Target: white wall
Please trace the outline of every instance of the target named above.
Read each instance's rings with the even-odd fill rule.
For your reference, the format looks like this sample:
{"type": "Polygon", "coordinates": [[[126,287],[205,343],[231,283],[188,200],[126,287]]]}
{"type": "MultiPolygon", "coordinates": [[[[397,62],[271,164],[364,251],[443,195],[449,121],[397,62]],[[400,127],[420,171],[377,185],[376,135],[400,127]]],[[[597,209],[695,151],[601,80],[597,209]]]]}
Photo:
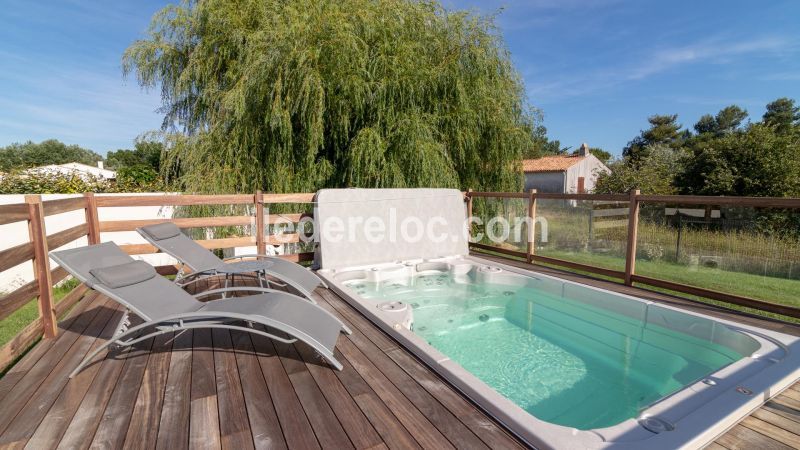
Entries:
{"type": "Polygon", "coordinates": [[[599,173],[604,172],[609,170],[600,160],[593,155],[590,154],[584,159],[572,166],[567,171],[567,181],[565,193],[578,193],[578,177],[584,177],[584,184],[585,192],[590,193],[594,190],[599,173]]]}
{"type": "MultiPolygon", "coordinates": [[[[127,207],[99,208],[98,214],[101,221],[114,220],[164,218],[171,218],[173,213],[173,207],[147,206],[149,207],[127,207]]],[[[32,262],[28,261],[0,273],[0,292],[10,292],[24,284],[33,280],[33,271],[32,262]]],[[[27,221],[21,221],[8,224],[0,225],[0,251],[29,241],[27,221]]],[[[85,222],[85,214],[82,209],[45,217],[45,228],[48,235],[70,228],[85,222]]],[[[101,238],[102,242],[113,241],[119,244],[143,244],[147,242],[134,231],[122,232],[102,233],[101,238]]],[[[174,264],[175,260],[164,254],[154,254],[150,255],[138,255],[137,259],[142,259],[154,265],[174,264]]],[[[0,195],[0,204],[25,203],[24,195],[0,195]]],[[[80,194],[42,194],[43,201],[65,198],[80,197],[80,194]]],[[[87,238],[83,237],[70,243],[60,248],[73,248],[87,245],[87,238]]],[[[155,195],[151,194],[101,194],[110,196],[131,195],[155,195]]],[[[57,264],[51,260],[51,268],[56,268],[57,264]]]]}

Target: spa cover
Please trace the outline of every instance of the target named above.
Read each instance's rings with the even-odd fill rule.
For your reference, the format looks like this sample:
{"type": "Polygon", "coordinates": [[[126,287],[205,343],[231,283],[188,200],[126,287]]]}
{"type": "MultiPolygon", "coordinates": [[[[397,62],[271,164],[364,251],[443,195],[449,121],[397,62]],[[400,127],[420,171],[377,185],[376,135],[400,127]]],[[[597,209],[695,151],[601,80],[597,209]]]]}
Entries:
{"type": "Polygon", "coordinates": [[[468,241],[466,231],[466,207],[463,195],[458,189],[324,189],[317,192],[314,217],[318,243],[315,256],[317,267],[324,269],[334,269],[421,258],[425,259],[468,254],[468,241]]]}

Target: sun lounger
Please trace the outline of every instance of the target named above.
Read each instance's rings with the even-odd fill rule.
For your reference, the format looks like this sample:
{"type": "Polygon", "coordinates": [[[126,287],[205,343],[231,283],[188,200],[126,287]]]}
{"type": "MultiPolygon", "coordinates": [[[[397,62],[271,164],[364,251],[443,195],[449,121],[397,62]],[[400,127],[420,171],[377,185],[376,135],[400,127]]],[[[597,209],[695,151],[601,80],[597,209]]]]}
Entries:
{"type": "Polygon", "coordinates": [[[299,340],[310,346],[337,369],[341,370],[342,366],[333,355],[339,332],[351,333],[349,329],[337,318],[314,303],[286,292],[261,288],[237,287],[209,290],[193,296],[174,283],[158,275],[153,267],[143,261],[134,260],[112,242],[50,253],[51,258],[86,285],[125,306],[127,310],[118,324],[114,337],[86,357],[70,376],[74,376],[105,348],[114,343],[125,347],[160,334],[198,328],[223,328],[261,335],[281,342],[292,343],[299,340]],[[261,294],[201,302],[198,298],[240,290],[261,292],[261,294]],[[129,328],[128,311],[145,320],[142,324],[129,328]]]}
{"type": "Polygon", "coordinates": [[[325,283],[311,271],[299,265],[274,256],[262,255],[244,255],[222,259],[187,236],[171,221],[139,228],[136,230],[149,242],[163,252],[172,256],[192,270],[191,274],[185,276],[182,269],[175,281],[184,286],[209,276],[224,275],[226,284],[236,275],[244,276],[255,273],[261,285],[268,284],[267,275],[272,276],[287,284],[312,301],[311,294],[318,286],[326,287],[325,283]],[[255,261],[244,261],[243,258],[255,258],[255,261]],[[237,262],[228,262],[236,259],[241,260],[237,262]]]}

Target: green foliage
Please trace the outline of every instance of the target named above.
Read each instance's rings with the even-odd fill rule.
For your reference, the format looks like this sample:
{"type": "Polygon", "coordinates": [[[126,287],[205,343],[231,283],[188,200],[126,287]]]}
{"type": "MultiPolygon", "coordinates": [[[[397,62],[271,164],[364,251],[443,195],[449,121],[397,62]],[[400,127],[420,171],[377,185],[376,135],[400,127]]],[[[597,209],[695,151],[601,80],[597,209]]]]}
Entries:
{"type": "Polygon", "coordinates": [[[147,166],[157,172],[160,170],[160,163],[162,152],[164,148],[163,143],[153,140],[138,139],[135,143],[133,150],[127,149],[120,149],[116,151],[109,151],[106,158],[106,164],[109,169],[117,169],[135,166],[147,166]]]}
{"type": "Polygon", "coordinates": [[[150,167],[143,166],[142,170],[134,168],[128,171],[127,179],[123,169],[123,180],[118,182],[93,177],[88,175],[52,173],[37,173],[25,174],[17,171],[0,176],[0,194],[74,194],[88,192],[102,193],[121,192],[145,192],[162,191],[164,187],[156,173],[150,167]]]}
{"type": "Polygon", "coordinates": [[[677,181],[683,193],[705,195],[764,196],[800,196],[800,132],[797,130],[791,133],[776,133],[773,127],[758,122],[745,129],[712,139],[698,139],[691,142],[692,157],[688,163],[685,171],[681,172],[677,181]]]}
{"type": "Polygon", "coordinates": [[[600,148],[593,147],[589,148],[589,152],[596,157],[605,164],[608,164],[612,158],[612,154],[600,148]]]}
{"type": "Polygon", "coordinates": [[[677,194],[677,189],[673,182],[675,175],[682,172],[688,155],[681,149],[673,149],[663,144],[654,144],[642,150],[646,156],[641,157],[637,164],[632,164],[630,157],[609,163],[610,173],[599,173],[594,192],[599,193],[621,193],[628,192],[633,189],[640,189],[643,194],[664,195],[677,194]]]}
{"type": "Polygon", "coordinates": [[[75,173],[68,174],[54,173],[39,173],[25,174],[17,172],[13,172],[0,177],[0,194],[45,194],[60,193],[69,194],[89,192],[105,192],[109,191],[111,184],[106,180],[96,178],[89,176],[81,176],[75,173]]]}
{"type": "MultiPolygon", "coordinates": [[[[695,134],[679,128],[676,115],[649,117],[651,127],[632,140],[624,151],[625,159],[612,164],[613,174],[601,176],[596,191],[601,192],[624,192],[636,187],[647,193],[676,193],[706,195],[756,196],[800,196],[800,110],[792,99],[780,98],[768,104],[762,122],[744,124],[748,116],[747,111],[735,105],[726,106],[715,115],[704,114],[694,126],[695,134]],[[674,149],[672,157],[662,149],[655,159],[649,158],[649,153],[657,144],[674,149]]],[[[781,215],[763,216],[769,228],[782,223],[788,226],[798,226],[781,215]]]]}
{"type": "Polygon", "coordinates": [[[535,159],[550,155],[565,154],[569,148],[562,148],[559,140],[552,140],[548,137],[546,127],[541,124],[543,117],[541,112],[537,110],[534,114],[535,125],[532,131],[532,142],[530,146],[523,151],[523,159],[535,159]]]}
{"type": "Polygon", "coordinates": [[[155,192],[163,190],[164,186],[158,173],[151,166],[142,164],[123,167],[117,170],[116,189],[122,192],[155,192]]]}
{"type": "Polygon", "coordinates": [[[647,157],[648,149],[655,145],[663,144],[664,145],[674,146],[679,140],[681,136],[680,130],[682,126],[677,121],[678,115],[654,115],[647,118],[650,124],[650,128],[641,131],[640,135],[633,139],[628,144],[623,150],[623,156],[627,158],[632,163],[637,163],[641,160],[647,157]]]}
{"type": "Polygon", "coordinates": [[[789,131],[795,127],[800,126],[800,107],[796,106],[794,100],[789,98],[783,97],[772,102],[767,105],[765,114],[763,116],[763,122],[768,125],[775,127],[778,132],[784,133],[789,131]]]}
{"type": "Polygon", "coordinates": [[[0,148],[0,171],[7,172],[18,169],[54,164],[62,164],[76,162],[94,166],[97,161],[101,161],[102,157],[94,152],[76,145],[67,145],[55,139],[51,139],[36,143],[29,141],[23,144],[16,143],[0,148]]]}
{"type": "Polygon", "coordinates": [[[708,114],[702,116],[694,126],[695,131],[700,135],[709,133],[718,134],[732,133],[739,128],[748,115],[746,111],[735,105],[731,105],[719,111],[715,117],[708,114]]]}
{"type": "Polygon", "coordinates": [[[447,12],[436,1],[378,0],[301,0],[293,2],[274,0],[243,0],[235,2],[199,0],[166,7],[154,17],[146,39],[134,42],[126,51],[122,62],[126,73],[134,73],[143,87],[161,87],[165,127],[176,125],[186,133],[167,136],[167,177],[185,190],[206,192],[307,191],[336,186],[385,187],[441,186],[504,191],[519,190],[522,180],[518,162],[525,150],[532,149],[536,115],[525,99],[523,86],[492,18],[464,12],[447,12]]]}

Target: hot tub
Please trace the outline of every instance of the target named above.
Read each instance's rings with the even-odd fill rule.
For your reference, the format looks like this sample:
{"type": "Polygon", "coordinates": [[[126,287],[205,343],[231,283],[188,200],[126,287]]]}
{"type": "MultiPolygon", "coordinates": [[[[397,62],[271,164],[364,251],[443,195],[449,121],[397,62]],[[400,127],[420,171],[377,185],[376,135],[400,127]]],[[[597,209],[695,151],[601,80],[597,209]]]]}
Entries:
{"type": "Polygon", "coordinates": [[[455,189],[336,189],[319,191],[316,198],[315,225],[320,232],[315,258],[318,274],[342,297],[523,440],[538,448],[700,448],[800,377],[800,341],[794,337],[568,281],[470,256],[463,195],[455,189]],[[432,236],[425,239],[399,239],[393,224],[412,219],[419,221],[432,236]],[[375,237],[376,229],[388,231],[382,240],[375,237]]]}
{"type": "Polygon", "coordinates": [[[658,448],[701,447],[799,376],[798,338],[743,325],[469,256],[446,258],[407,260],[367,266],[318,271],[330,287],[524,440],[539,448],[658,448]]]}

